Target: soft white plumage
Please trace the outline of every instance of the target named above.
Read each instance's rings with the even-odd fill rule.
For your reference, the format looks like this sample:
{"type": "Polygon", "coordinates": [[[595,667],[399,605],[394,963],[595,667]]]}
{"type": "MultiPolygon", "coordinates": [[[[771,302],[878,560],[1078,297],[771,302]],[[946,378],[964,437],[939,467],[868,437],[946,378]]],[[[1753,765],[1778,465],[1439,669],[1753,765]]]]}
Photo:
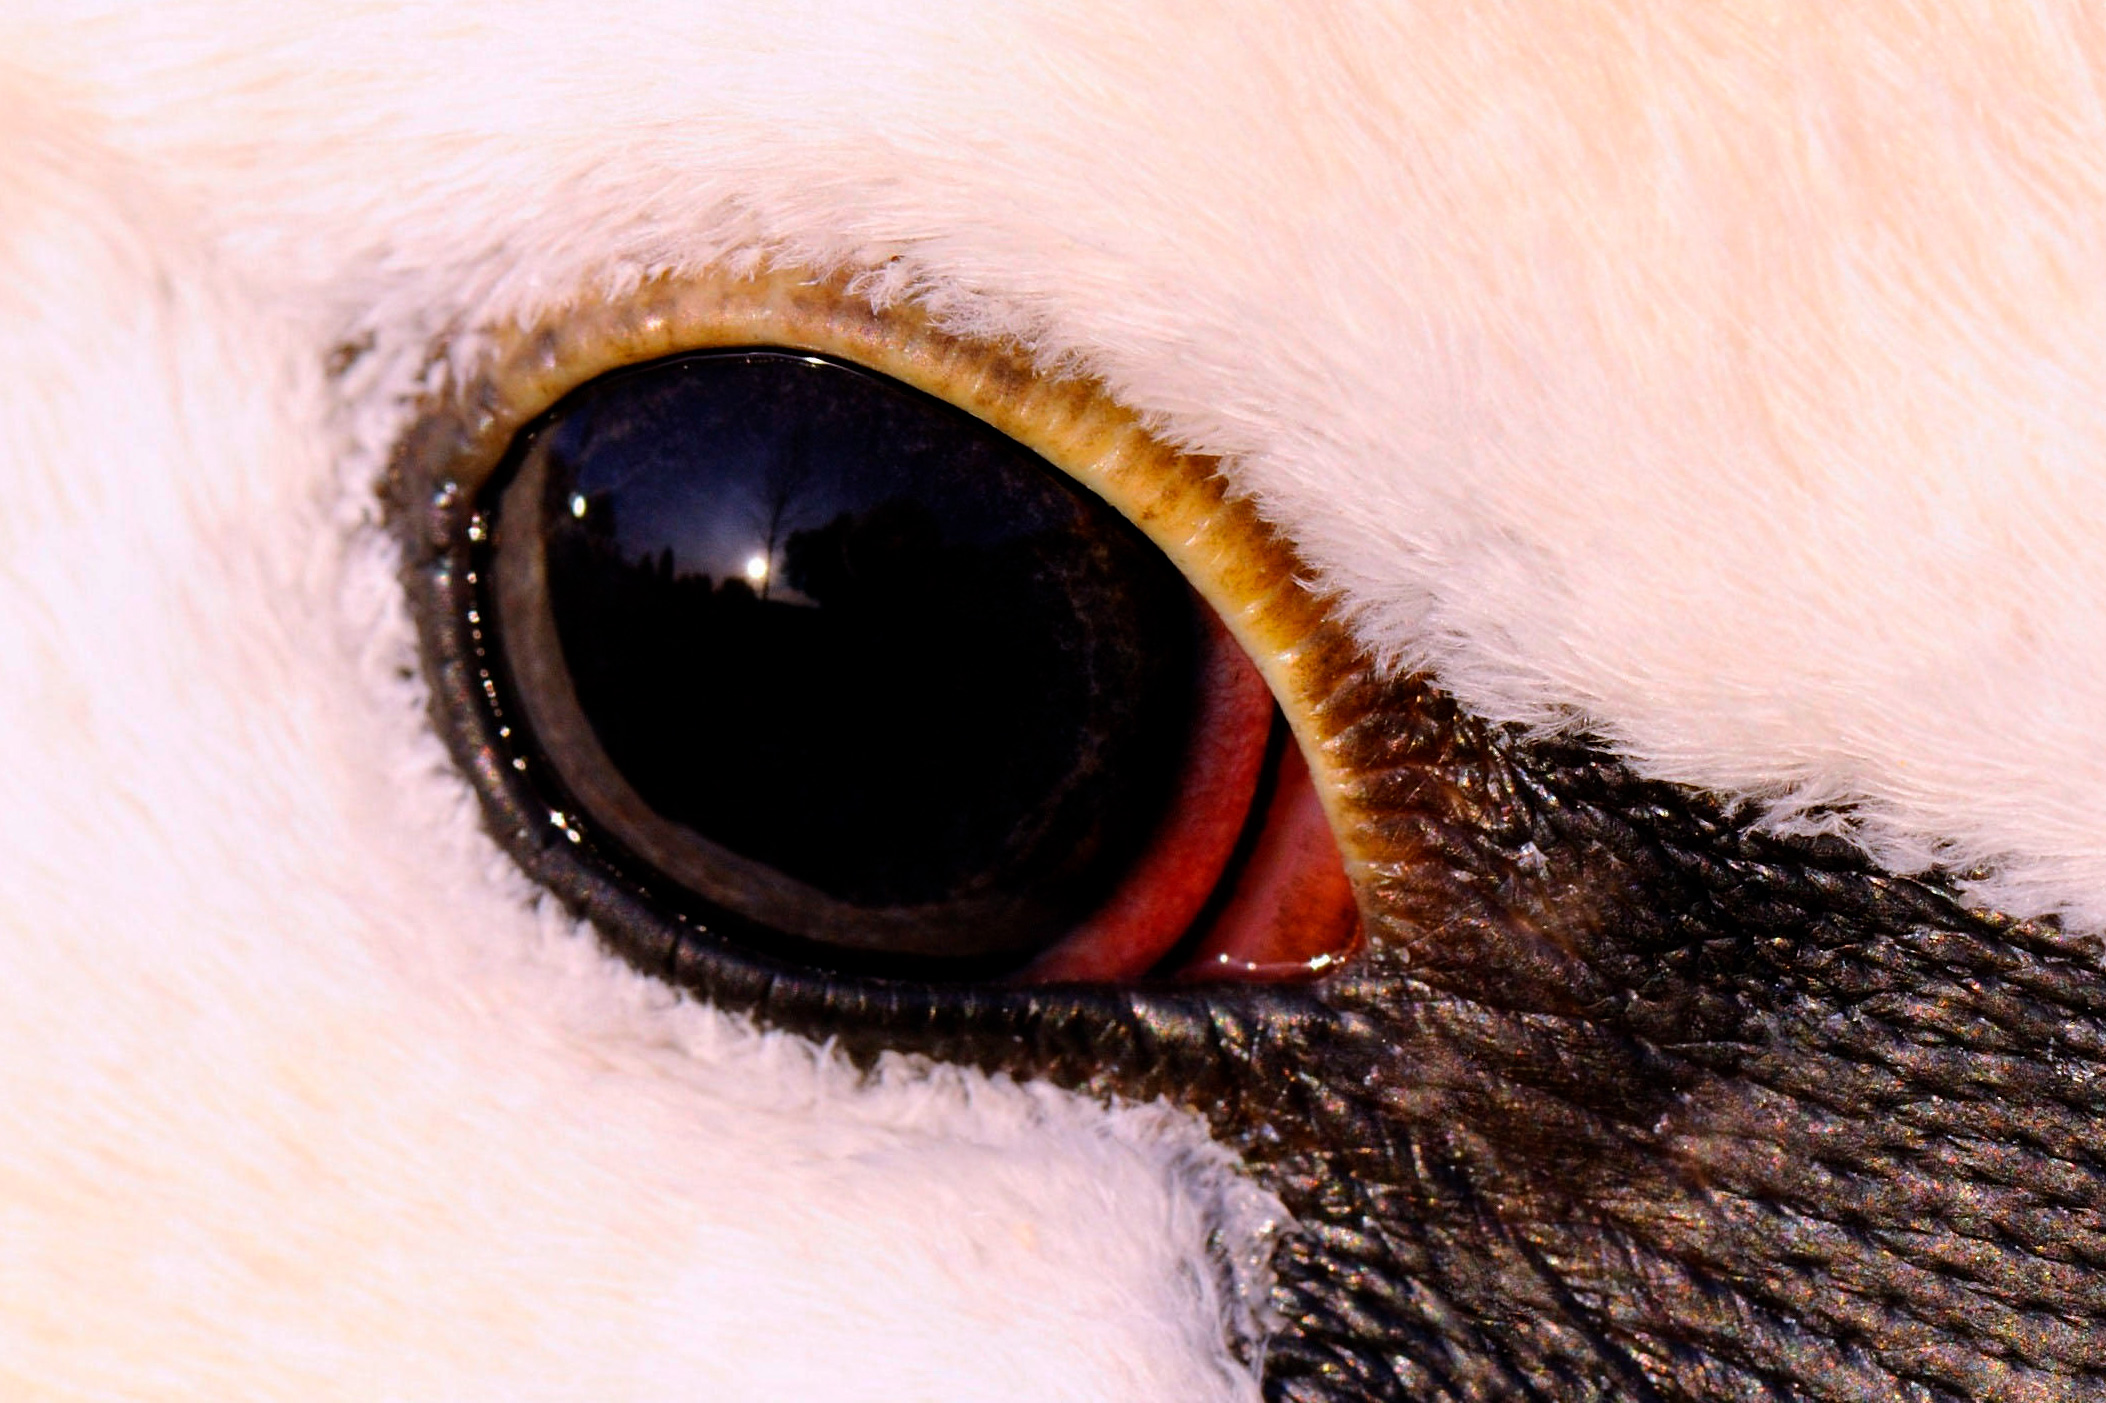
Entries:
{"type": "Polygon", "coordinates": [[[1204,1241],[1254,1242],[1270,1210],[1189,1120],[935,1069],[859,1083],[823,1052],[676,1001],[598,955],[496,853],[430,734],[371,485],[436,357],[471,363],[480,331],[654,271],[768,256],[873,268],[872,295],[924,297],[956,325],[1095,372],[1178,439],[1218,452],[1357,609],[1364,636],[1495,717],[1594,727],[1650,772],[1773,804],[1780,824],[1843,824],[1891,864],[1979,866],[1984,901],[2106,925],[2106,549],[2106,221],[2105,39],[2083,6],[1395,6],[870,4],[616,7],[175,3],[137,7],[17,3],[0,82],[0,974],[0,1388],[19,1397],[1250,1397],[1220,1323],[1240,1306],[1204,1241]]]}

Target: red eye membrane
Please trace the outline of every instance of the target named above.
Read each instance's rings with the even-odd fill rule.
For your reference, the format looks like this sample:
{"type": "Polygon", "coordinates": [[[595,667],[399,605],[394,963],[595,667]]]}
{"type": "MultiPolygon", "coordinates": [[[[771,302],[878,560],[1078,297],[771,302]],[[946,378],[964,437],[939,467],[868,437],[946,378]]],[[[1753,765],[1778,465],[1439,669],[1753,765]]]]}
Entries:
{"type": "Polygon", "coordinates": [[[689,919],[781,958],[849,972],[1030,982],[1303,978],[1333,966],[1359,938],[1355,900],[1308,771],[1258,671],[1176,569],[1117,512],[1013,440],[940,400],[861,367],[801,352],[752,347],[676,356],[587,381],[523,431],[475,501],[476,633],[504,734],[549,799],[552,824],[689,919]]]}
{"type": "Polygon", "coordinates": [[[1351,952],[1360,935],[1353,891],[1306,765],[1261,677],[1212,611],[1197,603],[1205,630],[1197,677],[1197,696],[1173,799],[1115,890],[1095,912],[1032,962],[1020,976],[1029,982],[1126,980],[1150,974],[1180,979],[1297,979],[1322,974],[1351,952]]]}

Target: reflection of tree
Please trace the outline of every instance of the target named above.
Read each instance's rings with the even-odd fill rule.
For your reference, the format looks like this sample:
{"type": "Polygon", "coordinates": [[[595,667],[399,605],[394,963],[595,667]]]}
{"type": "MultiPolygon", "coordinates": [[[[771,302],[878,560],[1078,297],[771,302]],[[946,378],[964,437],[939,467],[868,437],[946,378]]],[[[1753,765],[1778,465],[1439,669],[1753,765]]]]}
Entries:
{"type": "Polygon", "coordinates": [[[783,572],[791,587],[818,603],[845,602],[858,593],[944,587],[941,579],[917,580],[917,575],[947,574],[961,586],[959,551],[946,549],[939,525],[924,507],[908,499],[892,499],[863,514],[842,513],[822,527],[792,533],[785,544],[783,572]]]}
{"type": "Polygon", "coordinates": [[[793,507],[814,485],[815,470],[810,447],[810,429],[808,421],[801,416],[794,419],[782,451],[772,454],[762,484],[766,572],[762,577],[759,596],[763,601],[769,598],[776,572],[779,547],[793,507]]]}

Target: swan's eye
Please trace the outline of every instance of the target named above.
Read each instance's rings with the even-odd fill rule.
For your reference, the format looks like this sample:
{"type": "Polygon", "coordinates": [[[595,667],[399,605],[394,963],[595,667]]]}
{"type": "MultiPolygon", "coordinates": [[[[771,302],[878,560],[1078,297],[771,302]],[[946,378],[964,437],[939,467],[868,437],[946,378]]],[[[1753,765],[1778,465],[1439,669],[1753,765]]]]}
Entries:
{"type": "MultiPolygon", "coordinates": [[[[1118,508],[1034,448],[952,401],[825,347],[732,344],[634,360],[579,380],[518,428],[491,466],[447,478],[446,507],[464,509],[463,599],[482,712],[571,858],[681,924],[778,959],[839,972],[1025,980],[1307,976],[1342,957],[1358,931],[1354,897],[1313,783],[1261,674],[1186,575],[1118,508]]],[[[1082,421],[1059,399],[1052,443],[1057,453],[1082,421]]],[[[800,329],[778,309],[767,331],[800,329]]]]}

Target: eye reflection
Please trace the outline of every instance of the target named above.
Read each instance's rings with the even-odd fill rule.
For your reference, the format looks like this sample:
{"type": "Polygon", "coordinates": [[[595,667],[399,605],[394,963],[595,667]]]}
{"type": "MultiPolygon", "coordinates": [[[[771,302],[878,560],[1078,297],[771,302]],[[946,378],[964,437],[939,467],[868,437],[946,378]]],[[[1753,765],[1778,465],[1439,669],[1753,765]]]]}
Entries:
{"type": "Polygon", "coordinates": [[[535,731],[564,782],[618,839],[684,888],[777,932],[845,948],[952,958],[1023,956],[1054,940],[1098,904],[1166,806],[1194,704],[1195,615],[1182,577],[1117,514],[1006,438],[925,395],[835,362],[776,351],[692,355],[603,378],[570,396],[528,439],[507,484],[500,473],[496,563],[498,624],[535,731]]]}

